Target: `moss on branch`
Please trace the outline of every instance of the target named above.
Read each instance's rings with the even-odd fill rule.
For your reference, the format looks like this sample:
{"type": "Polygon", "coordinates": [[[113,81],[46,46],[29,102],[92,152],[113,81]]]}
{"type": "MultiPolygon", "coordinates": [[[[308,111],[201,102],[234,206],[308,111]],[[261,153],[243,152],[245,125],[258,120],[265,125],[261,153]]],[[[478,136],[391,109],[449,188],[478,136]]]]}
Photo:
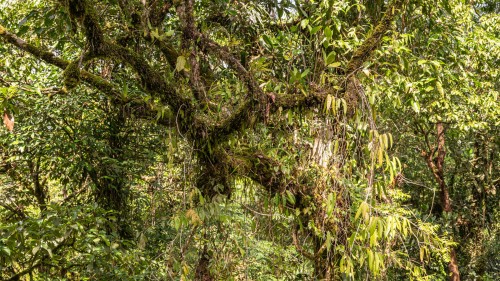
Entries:
{"type": "Polygon", "coordinates": [[[369,37],[356,49],[352,57],[347,66],[346,70],[347,75],[354,75],[355,72],[357,72],[364,62],[368,59],[379,44],[384,34],[391,29],[391,26],[396,14],[401,8],[405,0],[395,0],[387,7],[386,12],[382,18],[376,26],[369,37]]]}
{"type": "Polygon", "coordinates": [[[73,89],[77,86],[80,81],[80,71],[79,64],[78,60],[72,62],[64,69],[63,74],[63,80],[65,91],[69,91],[73,89]]]}

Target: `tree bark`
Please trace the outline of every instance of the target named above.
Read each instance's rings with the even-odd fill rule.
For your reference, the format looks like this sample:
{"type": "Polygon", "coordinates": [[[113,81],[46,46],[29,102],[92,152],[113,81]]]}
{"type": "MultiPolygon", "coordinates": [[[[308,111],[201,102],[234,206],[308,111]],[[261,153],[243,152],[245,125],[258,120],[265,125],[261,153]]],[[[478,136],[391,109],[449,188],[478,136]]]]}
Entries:
{"type": "MultiPolygon", "coordinates": [[[[445,140],[445,130],[442,122],[438,122],[436,125],[437,141],[437,147],[427,152],[422,153],[426,159],[427,164],[440,188],[440,193],[441,215],[452,212],[451,199],[450,201],[449,190],[446,184],[444,174],[444,162],[446,153],[445,140]],[[434,150],[437,155],[434,159],[434,150]]],[[[451,246],[450,251],[450,260],[448,264],[449,278],[450,281],[460,281],[460,277],[455,249],[451,246]]]]}

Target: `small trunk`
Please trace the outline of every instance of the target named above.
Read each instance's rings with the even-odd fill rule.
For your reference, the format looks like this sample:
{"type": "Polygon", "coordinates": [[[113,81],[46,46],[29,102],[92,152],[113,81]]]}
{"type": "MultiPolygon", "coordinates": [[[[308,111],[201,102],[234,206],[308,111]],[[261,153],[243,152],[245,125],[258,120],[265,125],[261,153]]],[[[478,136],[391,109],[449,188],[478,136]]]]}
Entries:
{"type": "Polygon", "coordinates": [[[451,248],[450,253],[450,261],[448,265],[448,269],[450,273],[449,280],[452,281],[460,281],[460,276],[458,268],[458,265],[456,257],[456,252],[454,248],[451,248]]]}
{"type": "MultiPolygon", "coordinates": [[[[340,262],[341,256],[335,253],[326,251],[325,248],[324,240],[317,237],[314,240],[314,255],[308,254],[304,255],[314,263],[314,280],[323,280],[327,281],[340,280],[339,276],[336,276],[336,268],[340,262]]],[[[306,250],[301,247],[297,249],[303,254],[306,250]]]]}
{"type": "MultiPolygon", "coordinates": [[[[108,232],[116,231],[121,238],[129,239],[133,239],[133,233],[129,219],[130,214],[129,203],[129,194],[130,190],[126,180],[127,176],[125,169],[121,167],[117,167],[110,165],[102,165],[86,170],[96,187],[95,199],[99,206],[106,210],[115,212],[116,222],[110,222],[108,232]]],[[[109,152],[106,152],[105,156],[112,159],[118,163],[123,163],[126,159],[124,154],[124,150],[126,146],[126,139],[121,136],[122,129],[126,124],[126,118],[120,109],[115,116],[108,119],[109,124],[108,131],[109,135],[107,139],[109,147],[109,152]]]]}
{"type": "Polygon", "coordinates": [[[314,267],[314,274],[315,280],[333,281],[339,279],[335,279],[335,269],[331,260],[331,258],[325,258],[319,258],[314,267]]]}
{"type": "Polygon", "coordinates": [[[215,279],[211,276],[211,274],[209,269],[209,265],[211,257],[208,252],[206,245],[200,255],[200,256],[197,267],[196,266],[195,276],[195,280],[204,281],[211,281],[215,279]]]}
{"type": "MultiPolygon", "coordinates": [[[[437,138],[437,157],[434,159],[432,151],[422,153],[426,159],[427,164],[433,173],[434,177],[440,188],[440,198],[441,210],[442,214],[452,212],[451,199],[450,201],[449,191],[445,181],[444,172],[444,162],[446,153],[445,144],[445,132],[443,123],[440,122],[436,124],[437,138]]],[[[454,248],[450,248],[450,260],[448,265],[449,275],[449,281],[460,281],[460,276],[456,256],[456,252],[454,248]]]]}
{"type": "Polygon", "coordinates": [[[44,183],[40,181],[40,158],[38,158],[33,161],[29,160],[28,164],[30,171],[31,177],[33,181],[34,189],[33,187],[34,194],[38,204],[42,217],[47,208],[47,194],[44,187],[44,183]]]}

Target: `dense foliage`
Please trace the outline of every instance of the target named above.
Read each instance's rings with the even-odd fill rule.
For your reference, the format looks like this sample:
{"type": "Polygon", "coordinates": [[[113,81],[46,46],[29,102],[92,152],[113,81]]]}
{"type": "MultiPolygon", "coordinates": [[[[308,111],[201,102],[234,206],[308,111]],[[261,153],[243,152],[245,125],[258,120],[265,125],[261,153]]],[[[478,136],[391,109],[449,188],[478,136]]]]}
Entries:
{"type": "Polygon", "coordinates": [[[5,125],[0,134],[0,280],[498,280],[500,276],[500,216],[498,188],[500,180],[500,4],[493,0],[293,0],[132,0],[38,0],[30,1],[0,0],[0,100],[5,125]]]}

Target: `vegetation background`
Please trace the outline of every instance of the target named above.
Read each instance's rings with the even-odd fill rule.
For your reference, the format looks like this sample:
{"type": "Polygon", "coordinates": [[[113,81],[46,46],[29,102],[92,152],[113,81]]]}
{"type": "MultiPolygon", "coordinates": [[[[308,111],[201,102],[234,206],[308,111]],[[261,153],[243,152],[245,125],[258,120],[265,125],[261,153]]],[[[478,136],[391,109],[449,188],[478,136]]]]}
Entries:
{"type": "Polygon", "coordinates": [[[151,0],[36,0],[30,1],[0,0],[0,100],[4,126],[0,131],[0,280],[496,280],[500,279],[499,165],[500,161],[500,2],[493,0],[151,0]]]}

